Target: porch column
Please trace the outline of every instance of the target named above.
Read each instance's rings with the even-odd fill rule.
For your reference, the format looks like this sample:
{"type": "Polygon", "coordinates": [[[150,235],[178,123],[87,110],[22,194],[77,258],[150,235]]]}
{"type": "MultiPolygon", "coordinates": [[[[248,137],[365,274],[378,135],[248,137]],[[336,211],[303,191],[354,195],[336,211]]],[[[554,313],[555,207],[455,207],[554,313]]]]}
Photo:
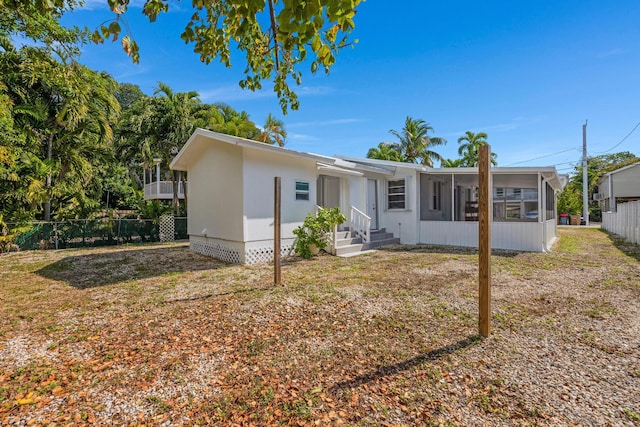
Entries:
{"type": "Polygon", "coordinates": [[[546,215],[547,205],[546,207],[547,199],[547,187],[545,179],[541,177],[540,176],[542,191],[541,199],[544,206],[538,206],[539,216],[543,223],[547,221],[546,215]]]}
{"type": "Polygon", "coordinates": [[[154,159],[156,162],[156,194],[158,198],[160,194],[160,159],[154,159]]]}
{"type": "Polygon", "coordinates": [[[612,177],[611,173],[608,178],[609,196],[609,211],[611,212],[615,212],[617,211],[617,207],[615,202],[615,198],[613,194],[612,177]]]}
{"type": "Polygon", "coordinates": [[[451,177],[451,222],[455,221],[455,214],[456,216],[455,207],[455,182],[454,175],[452,172],[451,177]]]}
{"type": "Polygon", "coordinates": [[[542,222],[541,207],[542,209],[542,184],[541,186],[542,181],[542,177],[540,172],[538,172],[538,181],[537,179],[538,185],[538,222],[542,222]]]}

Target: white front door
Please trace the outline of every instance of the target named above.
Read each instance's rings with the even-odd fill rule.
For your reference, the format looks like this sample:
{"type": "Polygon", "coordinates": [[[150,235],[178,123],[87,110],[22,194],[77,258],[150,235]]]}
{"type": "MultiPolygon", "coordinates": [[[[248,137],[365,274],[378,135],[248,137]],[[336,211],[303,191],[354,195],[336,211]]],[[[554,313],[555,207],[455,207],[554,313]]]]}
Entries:
{"type": "Polygon", "coordinates": [[[374,179],[368,179],[367,186],[367,214],[371,219],[371,229],[378,230],[378,226],[377,205],[378,207],[377,198],[377,181],[374,179]]]}

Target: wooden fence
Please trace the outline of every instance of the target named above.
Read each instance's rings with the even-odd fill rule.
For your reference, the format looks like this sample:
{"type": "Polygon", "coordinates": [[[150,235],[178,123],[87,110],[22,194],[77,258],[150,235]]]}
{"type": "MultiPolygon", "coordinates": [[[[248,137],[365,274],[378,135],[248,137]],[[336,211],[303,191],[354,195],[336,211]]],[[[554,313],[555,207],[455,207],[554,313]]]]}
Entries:
{"type": "Polygon", "coordinates": [[[610,232],[618,235],[622,237],[626,240],[636,244],[640,244],[640,201],[621,203],[617,205],[617,212],[602,212],[602,228],[610,232]]]}

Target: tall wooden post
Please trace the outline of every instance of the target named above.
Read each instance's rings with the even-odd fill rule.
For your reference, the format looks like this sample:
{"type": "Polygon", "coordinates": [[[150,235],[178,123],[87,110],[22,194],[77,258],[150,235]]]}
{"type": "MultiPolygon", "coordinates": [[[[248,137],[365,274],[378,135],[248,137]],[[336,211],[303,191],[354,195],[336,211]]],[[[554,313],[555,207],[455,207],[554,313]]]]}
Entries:
{"type": "Polygon", "coordinates": [[[491,307],[491,241],[490,226],[491,220],[490,215],[491,211],[490,200],[491,195],[490,180],[490,145],[482,145],[479,151],[479,161],[478,165],[479,171],[478,211],[479,233],[479,334],[484,337],[488,337],[490,333],[491,307]]]}
{"type": "Polygon", "coordinates": [[[275,177],[274,180],[274,282],[277,286],[281,284],[281,177],[275,177]]]}

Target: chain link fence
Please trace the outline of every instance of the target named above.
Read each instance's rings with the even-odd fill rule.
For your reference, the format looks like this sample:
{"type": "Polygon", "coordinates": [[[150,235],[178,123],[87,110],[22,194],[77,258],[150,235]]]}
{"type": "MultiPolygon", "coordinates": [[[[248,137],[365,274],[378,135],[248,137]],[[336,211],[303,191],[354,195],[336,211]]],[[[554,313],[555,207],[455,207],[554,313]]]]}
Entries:
{"type": "MultiPolygon", "coordinates": [[[[146,219],[107,219],[89,220],[85,219],[67,220],[56,222],[35,222],[24,224],[16,224],[8,223],[9,228],[14,230],[15,235],[12,243],[21,250],[44,249],[58,249],[82,247],[115,245],[127,243],[157,242],[161,240],[160,224],[158,220],[146,219]]],[[[173,237],[162,235],[163,241],[188,239],[186,217],[174,217],[173,237]]]]}

